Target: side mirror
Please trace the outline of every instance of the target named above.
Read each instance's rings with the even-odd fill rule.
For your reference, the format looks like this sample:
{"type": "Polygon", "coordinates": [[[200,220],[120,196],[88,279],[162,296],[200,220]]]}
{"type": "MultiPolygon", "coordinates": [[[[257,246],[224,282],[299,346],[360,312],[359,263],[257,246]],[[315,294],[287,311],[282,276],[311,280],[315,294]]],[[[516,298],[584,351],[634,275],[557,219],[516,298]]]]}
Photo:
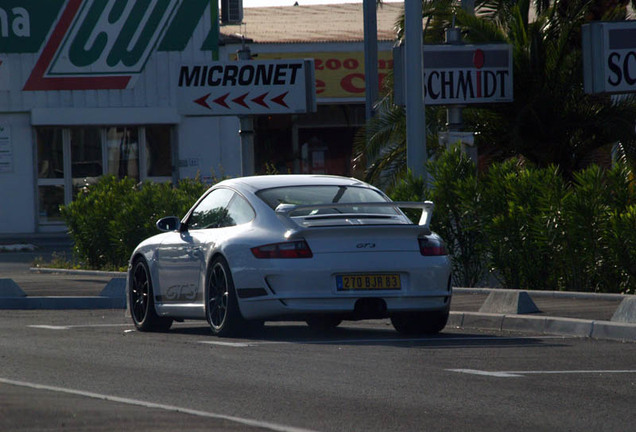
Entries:
{"type": "Polygon", "coordinates": [[[174,231],[178,230],[181,224],[180,219],[175,216],[169,216],[161,219],[156,222],[156,226],[160,231],[165,232],[174,231]]]}

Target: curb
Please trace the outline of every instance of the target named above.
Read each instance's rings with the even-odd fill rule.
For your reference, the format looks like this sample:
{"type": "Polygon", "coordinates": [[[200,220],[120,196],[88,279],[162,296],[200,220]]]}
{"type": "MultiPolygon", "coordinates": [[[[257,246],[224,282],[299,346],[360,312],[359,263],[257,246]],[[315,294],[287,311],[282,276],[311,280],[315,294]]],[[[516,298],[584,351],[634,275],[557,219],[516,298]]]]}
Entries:
{"type": "Polygon", "coordinates": [[[551,335],[557,335],[627,342],[636,342],[636,324],[605,321],[555,317],[551,316],[534,316],[493,314],[470,312],[451,312],[449,317],[448,326],[466,329],[481,329],[505,331],[536,332],[551,335]]]}
{"type": "Polygon", "coordinates": [[[532,297],[540,297],[572,299],[586,299],[609,300],[620,300],[627,298],[636,297],[635,295],[631,294],[592,293],[584,292],[562,291],[521,290],[516,290],[500,288],[471,288],[453,287],[453,293],[468,294],[483,294],[487,295],[493,292],[520,293],[524,292],[529,294],[532,297]]]}
{"type": "Polygon", "coordinates": [[[11,280],[12,284],[5,282],[4,297],[0,297],[0,310],[59,310],[78,309],[82,310],[93,309],[126,309],[126,277],[113,277],[105,286],[102,290],[99,296],[26,296],[22,290],[11,280]],[[7,296],[7,293],[12,296],[7,296]]]}
{"type": "Polygon", "coordinates": [[[78,275],[85,276],[123,277],[126,277],[127,273],[125,272],[108,271],[90,270],[64,269],[32,267],[28,269],[31,273],[54,274],[78,275]]]}
{"type": "Polygon", "coordinates": [[[59,296],[55,297],[44,297],[0,298],[0,309],[9,310],[65,310],[72,309],[77,310],[100,309],[126,309],[126,303],[125,298],[119,298],[100,296],[70,297],[59,296]]]}

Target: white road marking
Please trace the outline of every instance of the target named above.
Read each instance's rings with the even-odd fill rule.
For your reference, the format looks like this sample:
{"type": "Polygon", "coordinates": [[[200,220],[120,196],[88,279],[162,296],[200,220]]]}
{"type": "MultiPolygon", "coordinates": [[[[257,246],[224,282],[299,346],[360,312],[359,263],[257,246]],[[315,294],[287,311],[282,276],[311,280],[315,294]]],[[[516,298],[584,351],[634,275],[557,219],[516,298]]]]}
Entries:
{"type": "Polygon", "coordinates": [[[227,415],[210,412],[196,410],[170,405],[160,404],[134,399],[120,397],[59,387],[12,380],[0,378],[0,383],[22,387],[68,394],[136,406],[174,412],[183,413],[201,417],[231,421],[240,424],[259,428],[263,428],[279,432],[316,432],[311,430],[262,421],[227,415]]]}
{"type": "Polygon", "coordinates": [[[527,375],[535,375],[566,374],[617,374],[632,373],[636,374],[636,370],[573,370],[551,371],[488,371],[469,369],[445,369],[448,371],[468,374],[486,376],[505,378],[510,378],[523,377],[527,375]]]}
{"type": "Polygon", "coordinates": [[[130,327],[132,324],[96,324],[92,325],[68,325],[64,326],[48,325],[29,325],[26,327],[32,328],[54,330],[68,330],[76,328],[90,328],[113,327],[130,327]]]}
{"type": "Polygon", "coordinates": [[[240,348],[253,346],[258,345],[254,343],[240,342],[233,342],[211,341],[199,341],[200,344],[215,345],[233,347],[240,348]]]}
{"type": "Polygon", "coordinates": [[[210,341],[198,341],[199,344],[224,346],[238,348],[256,347],[265,345],[282,344],[354,344],[377,343],[416,342],[446,342],[487,341],[507,341],[530,340],[559,339],[564,339],[564,336],[508,337],[498,337],[494,336],[482,337],[451,337],[447,338],[439,337],[407,338],[393,338],[361,339],[305,340],[273,341],[260,341],[256,340],[240,342],[232,342],[212,340],[210,341]]]}

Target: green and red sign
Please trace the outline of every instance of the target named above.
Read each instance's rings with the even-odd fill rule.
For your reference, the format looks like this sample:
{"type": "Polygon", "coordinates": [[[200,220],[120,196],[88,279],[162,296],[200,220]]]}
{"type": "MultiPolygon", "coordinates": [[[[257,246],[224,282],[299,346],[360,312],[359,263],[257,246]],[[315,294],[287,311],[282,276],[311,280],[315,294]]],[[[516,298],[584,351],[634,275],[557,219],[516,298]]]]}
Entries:
{"type": "MultiPolygon", "coordinates": [[[[154,51],[182,51],[188,43],[205,10],[211,4],[208,0],[6,0],[0,4],[0,53],[40,53],[35,65],[23,88],[27,91],[52,90],[122,89],[130,87],[154,51]]],[[[200,49],[210,50],[212,38],[209,34],[200,49]]]]}

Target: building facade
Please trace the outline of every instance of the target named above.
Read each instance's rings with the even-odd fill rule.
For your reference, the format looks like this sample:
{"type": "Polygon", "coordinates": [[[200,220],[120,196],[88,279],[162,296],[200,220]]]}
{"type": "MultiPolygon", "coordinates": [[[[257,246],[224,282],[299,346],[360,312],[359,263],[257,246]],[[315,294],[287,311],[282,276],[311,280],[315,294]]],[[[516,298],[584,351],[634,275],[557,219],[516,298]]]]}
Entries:
{"type": "MultiPolygon", "coordinates": [[[[271,171],[351,174],[352,145],[357,128],[364,123],[364,73],[361,5],[346,5],[330,10],[319,7],[246,9],[243,26],[222,26],[220,39],[212,30],[209,0],[102,1],[92,0],[6,0],[0,7],[0,234],[65,231],[59,207],[70,202],[80,189],[104,175],[127,176],[143,181],[173,181],[198,175],[205,179],[271,171]],[[176,92],[180,64],[211,61],[216,52],[220,60],[234,60],[237,50],[247,43],[256,59],[315,58],[318,109],[316,113],[254,116],[254,164],[246,173],[241,164],[240,118],[233,116],[186,115],[180,112],[176,92]],[[322,37],[320,31],[306,28],[322,12],[324,32],[339,31],[322,37]],[[360,21],[353,37],[342,37],[347,23],[360,21]],[[326,18],[338,9],[344,24],[335,25],[326,18]],[[304,28],[309,36],[284,41],[284,37],[304,28]],[[289,23],[272,23],[287,13],[289,23]],[[241,28],[248,37],[237,37],[233,33],[241,28]]],[[[380,76],[391,68],[391,41],[380,32],[380,76]]],[[[401,6],[392,5],[387,23],[398,17],[401,6]]]]}

